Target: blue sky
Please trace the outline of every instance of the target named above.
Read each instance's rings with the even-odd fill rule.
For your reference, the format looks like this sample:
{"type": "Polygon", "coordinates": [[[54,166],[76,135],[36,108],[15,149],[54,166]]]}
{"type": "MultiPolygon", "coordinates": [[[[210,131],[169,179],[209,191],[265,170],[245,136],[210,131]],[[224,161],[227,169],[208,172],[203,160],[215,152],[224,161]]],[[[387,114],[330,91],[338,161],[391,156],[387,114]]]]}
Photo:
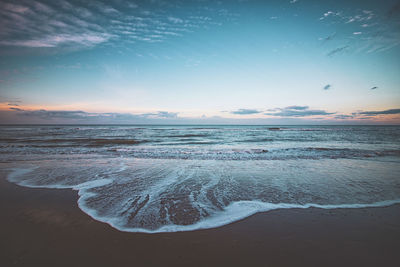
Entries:
{"type": "Polygon", "coordinates": [[[396,124],[400,121],[400,1],[315,1],[311,0],[265,1],[238,0],[234,1],[127,1],[123,0],[105,1],[31,1],[0,1],[0,103],[0,122],[5,123],[254,123],[278,124],[283,123],[381,123],[396,124]]]}

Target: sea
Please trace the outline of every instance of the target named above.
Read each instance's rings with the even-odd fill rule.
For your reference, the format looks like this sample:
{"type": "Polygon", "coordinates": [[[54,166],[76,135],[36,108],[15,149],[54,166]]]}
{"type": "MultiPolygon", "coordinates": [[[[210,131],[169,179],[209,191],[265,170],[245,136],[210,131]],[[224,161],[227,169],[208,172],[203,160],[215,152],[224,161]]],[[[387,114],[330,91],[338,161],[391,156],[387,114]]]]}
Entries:
{"type": "Polygon", "coordinates": [[[250,126],[234,125],[2,125],[0,129],[0,167],[9,171],[8,180],[21,186],[32,187],[76,190],[79,196],[78,203],[80,209],[96,220],[107,223],[121,231],[150,233],[187,231],[218,227],[244,219],[256,213],[279,209],[304,209],[312,207],[324,209],[382,207],[400,203],[400,126],[279,126],[257,125],[250,126]]]}

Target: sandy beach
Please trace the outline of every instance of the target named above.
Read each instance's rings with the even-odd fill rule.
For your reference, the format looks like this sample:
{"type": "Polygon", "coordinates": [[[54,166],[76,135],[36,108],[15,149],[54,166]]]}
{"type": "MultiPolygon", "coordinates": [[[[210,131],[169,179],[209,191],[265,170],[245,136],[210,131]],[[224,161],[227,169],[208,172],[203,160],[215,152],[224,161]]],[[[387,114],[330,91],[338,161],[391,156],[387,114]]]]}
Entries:
{"type": "Polygon", "coordinates": [[[2,172],[0,182],[0,207],[2,216],[0,238],[1,266],[396,266],[400,260],[400,205],[381,208],[347,209],[324,210],[315,208],[305,209],[277,210],[265,213],[260,213],[245,219],[220,228],[187,232],[155,234],[144,234],[121,232],[114,229],[108,225],[94,220],[80,210],[77,205],[77,192],[70,190],[35,189],[20,187],[10,183],[5,179],[6,173],[2,172]]]}
{"type": "Polygon", "coordinates": [[[345,0],[331,1],[277,0],[244,0],[222,1],[200,0],[94,0],[0,0],[0,267],[250,267],[304,266],[309,267],[400,267],[400,0],[345,0]]]}

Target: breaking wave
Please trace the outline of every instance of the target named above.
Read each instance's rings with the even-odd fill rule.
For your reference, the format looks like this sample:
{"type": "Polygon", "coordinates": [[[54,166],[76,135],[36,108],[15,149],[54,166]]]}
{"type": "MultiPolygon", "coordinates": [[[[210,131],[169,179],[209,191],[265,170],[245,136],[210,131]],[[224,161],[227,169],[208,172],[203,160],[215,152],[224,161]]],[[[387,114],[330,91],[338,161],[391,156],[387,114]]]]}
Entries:
{"type": "Polygon", "coordinates": [[[80,209],[95,219],[107,223],[121,231],[150,233],[186,231],[219,227],[243,219],[256,213],[279,209],[316,207],[324,209],[382,207],[400,203],[400,170],[397,162],[372,162],[368,168],[359,168],[363,166],[362,160],[316,161],[305,160],[249,162],[244,165],[237,161],[224,162],[220,161],[129,159],[92,159],[45,161],[38,165],[33,165],[28,168],[16,168],[8,175],[8,180],[22,186],[45,188],[70,188],[78,191],[79,197],[78,204],[80,209]]]}

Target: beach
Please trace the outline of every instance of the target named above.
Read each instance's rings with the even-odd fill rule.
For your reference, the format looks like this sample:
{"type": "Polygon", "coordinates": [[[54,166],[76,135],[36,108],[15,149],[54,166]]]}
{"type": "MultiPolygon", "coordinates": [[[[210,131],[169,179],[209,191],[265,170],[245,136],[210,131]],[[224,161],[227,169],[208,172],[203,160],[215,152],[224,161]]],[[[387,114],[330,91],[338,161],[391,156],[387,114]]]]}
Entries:
{"type": "Polygon", "coordinates": [[[372,0],[322,1],[285,0],[184,1],[170,0],[98,0],[92,1],[70,0],[0,0],[0,267],[133,267],[186,267],[367,266],[400,267],[400,4],[400,0],[377,1],[372,0]]]}
{"type": "Polygon", "coordinates": [[[80,210],[77,204],[77,192],[69,189],[41,189],[21,187],[8,182],[6,178],[7,172],[2,170],[0,182],[0,207],[2,216],[0,236],[1,266],[398,266],[400,242],[400,204],[387,207],[351,209],[333,209],[329,210],[316,208],[277,210],[261,213],[219,228],[184,232],[149,234],[118,231],[107,224],[96,221],[80,210]]]}

